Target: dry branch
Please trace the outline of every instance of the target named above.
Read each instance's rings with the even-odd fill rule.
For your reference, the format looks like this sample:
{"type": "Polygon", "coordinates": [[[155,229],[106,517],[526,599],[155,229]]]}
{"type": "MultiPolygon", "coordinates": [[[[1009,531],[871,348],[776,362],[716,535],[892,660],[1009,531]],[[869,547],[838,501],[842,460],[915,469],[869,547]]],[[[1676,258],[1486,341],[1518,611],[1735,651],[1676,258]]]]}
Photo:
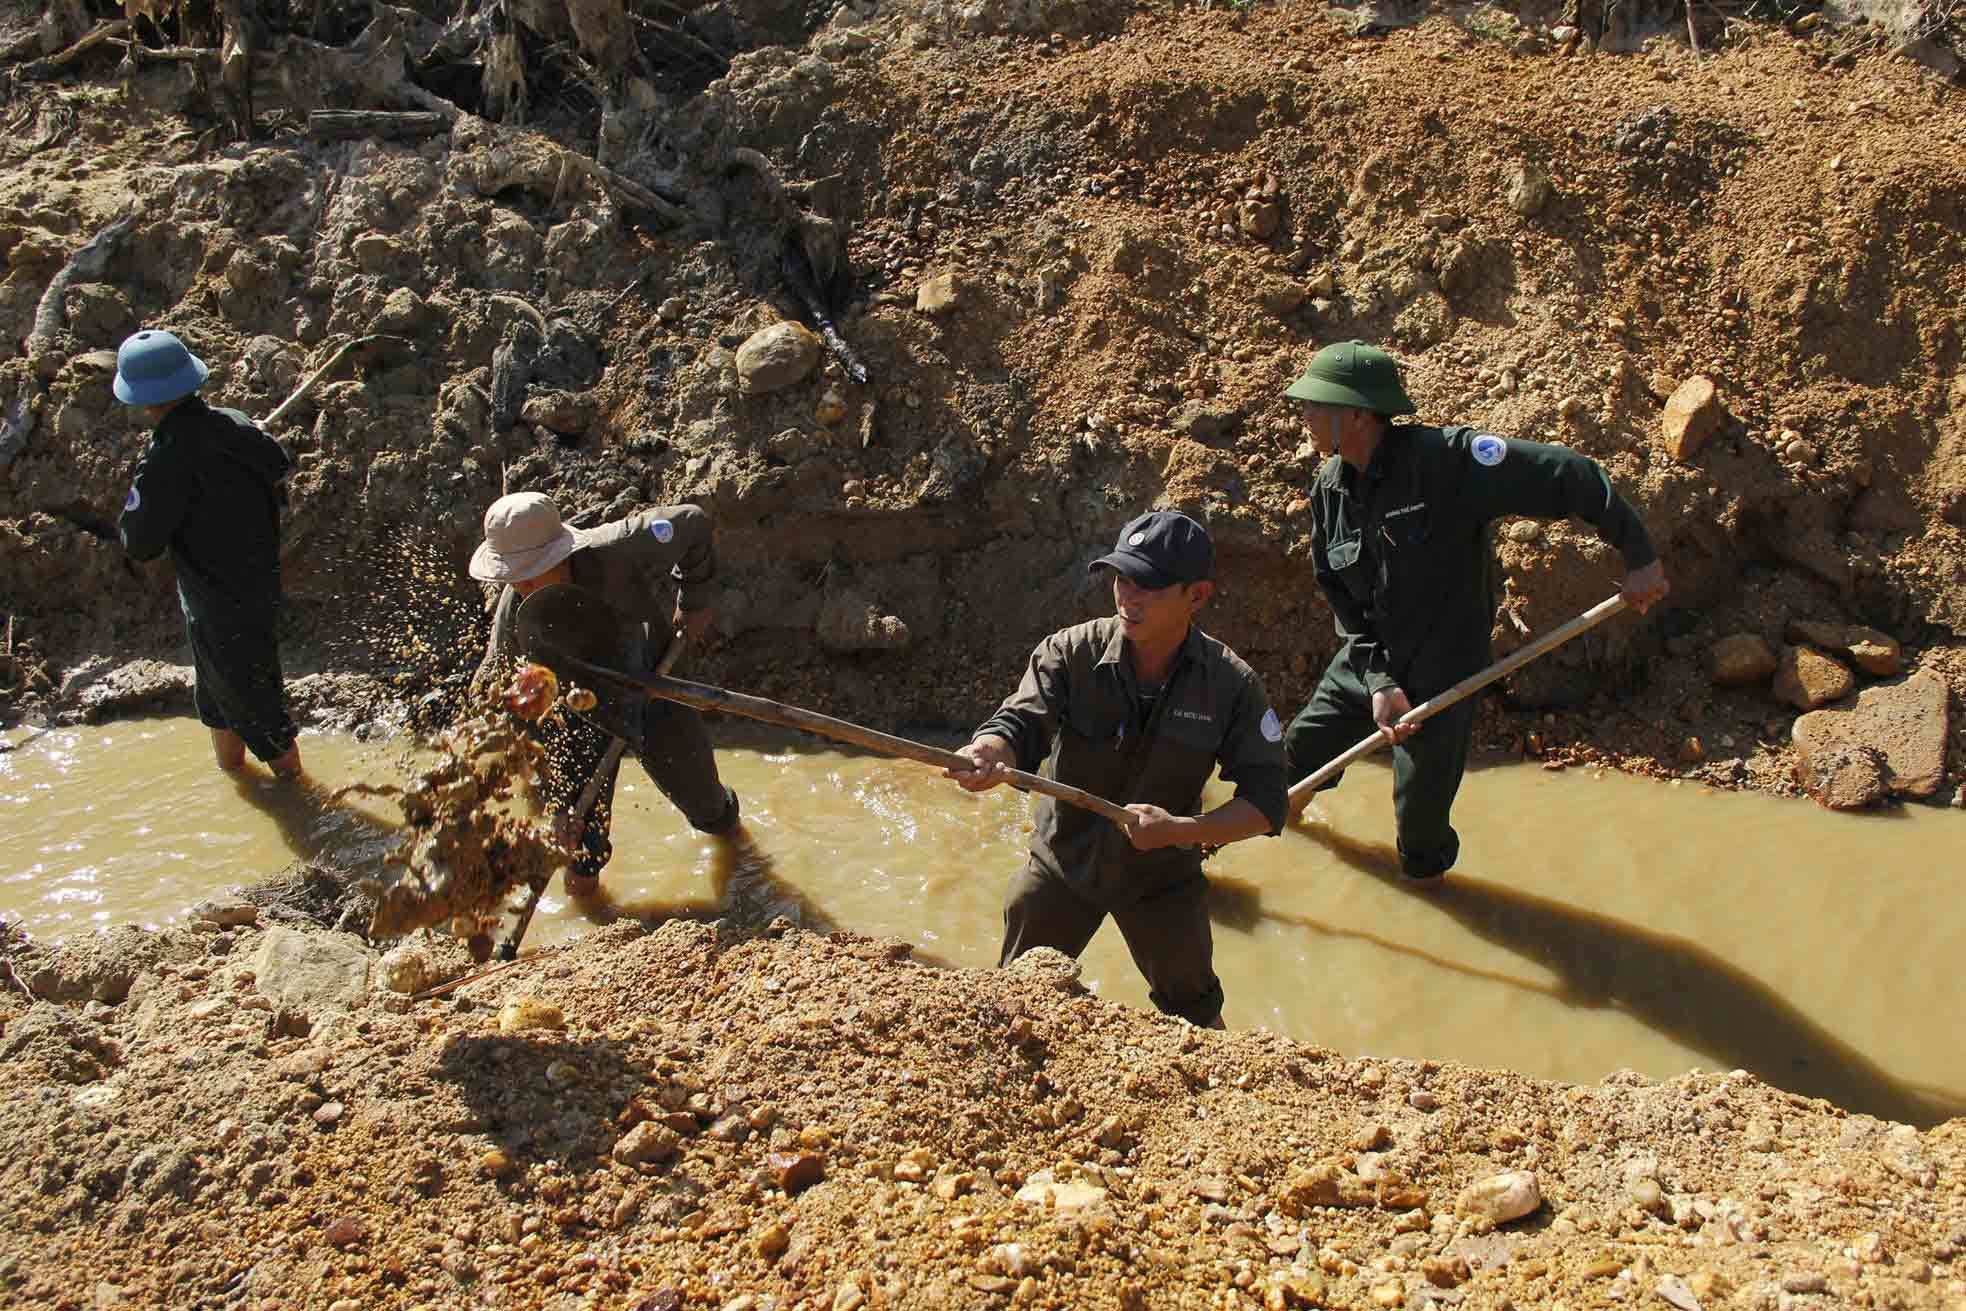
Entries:
{"type": "Polygon", "coordinates": [[[415,111],[313,110],[307,116],[307,129],[310,136],[325,140],[337,140],[358,137],[418,138],[442,134],[450,130],[453,121],[438,111],[415,111]]]}
{"type": "Polygon", "coordinates": [[[19,76],[31,80],[47,80],[92,49],[128,32],[131,25],[126,18],[103,23],[67,48],[51,56],[22,65],[19,76]]]}

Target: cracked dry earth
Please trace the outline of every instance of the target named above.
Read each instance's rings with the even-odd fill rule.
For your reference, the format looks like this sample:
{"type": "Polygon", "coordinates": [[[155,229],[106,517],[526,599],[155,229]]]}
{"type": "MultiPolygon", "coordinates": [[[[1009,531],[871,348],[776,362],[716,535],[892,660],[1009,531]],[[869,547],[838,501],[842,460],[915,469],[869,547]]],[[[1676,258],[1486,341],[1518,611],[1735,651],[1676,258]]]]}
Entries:
{"type": "Polygon", "coordinates": [[[246,924],[115,934],[57,951],[48,969],[74,995],[127,993],[115,1004],[0,1003],[0,1133],[11,1146],[0,1172],[0,1287],[11,1306],[825,1308],[888,1307],[1643,1307],[1953,1307],[1966,1300],[1966,1121],[1921,1133],[1781,1092],[1740,1073],[1695,1073],[1660,1084],[1626,1073],[1585,1088],[1427,1062],[1349,1058],[1267,1034],[1205,1032],[1084,994],[1065,958],[1040,952],[1006,973],[921,966],[900,943],[676,920],[649,934],[622,925],[428,1001],[358,990],[348,1011],[267,998],[252,966],[273,934],[364,952],[357,939],[246,924]]]}

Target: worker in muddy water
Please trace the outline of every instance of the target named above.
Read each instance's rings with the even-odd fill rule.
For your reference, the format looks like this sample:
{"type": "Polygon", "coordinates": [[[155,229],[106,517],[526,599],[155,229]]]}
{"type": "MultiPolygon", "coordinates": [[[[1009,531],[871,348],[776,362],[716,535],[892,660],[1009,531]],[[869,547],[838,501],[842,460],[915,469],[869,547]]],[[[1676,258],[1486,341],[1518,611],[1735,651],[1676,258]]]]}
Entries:
{"type": "Polygon", "coordinates": [[[292,462],[284,450],[238,410],[211,407],[197,393],[208,377],[208,368],[168,331],[144,330],[122,342],[112,386],[115,398],[134,409],[154,429],[128,492],[117,529],[129,556],[143,562],[170,552],[194,668],[194,703],[199,718],[210,730],[217,763],[228,772],[242,768],[248,749],[282,778],[301,774],[296,726],[286,710],[276,628],[281,599],[279,515],[292,462]]]}
{"type": "Polygon", "coordinates": [[[1497,516],[1572,517],[1589,522],[1624,559],[1623,598],[1641,613],[1667,594],[1668,582],[1642,522],[1595,461],[1566,448],[1499,436],[1465,426],[1436,427],[1390,421],[1416,412],[1393,357],[1367,344],[1351,342],[1323,347],[1288,390],[1323,461],[1312,486],[1313,558],[1316,576],[1332,608],[1343,643],[1284,737],[1291,780],[1302,779],[1378,728],[1393,745],[1397,843],[1404,873],[1415,880],[1437,879],[1456,863],[1460,842],[1448,819],[1467,761],[1477,701],[1470,697],[1416,725],[1396,725],[1407,710],[1488,664],[1494,609],[1485,529],[1497,516]]]}
{"type": "MultiPolygon", "coordinates": [[[[716,570],[712,519],[696,505],[660,506],[590,530],[565,526],[553,500],[536,492],[518,492],[498,498],[483,516],[484,539],[468,565],[473,579],[506,585],[498,600],[485,656],[473,681],[477,687],[510,671],[516,653],[514,627],[520,602],[535,591],[557,583],[573,583],[601,595],[637,627],[637,673],[655,669],[671,640],[701,639],[713,619],[708,590],[716,570]]],[[[579,831],[579,851],[564,880],[569,895],[592,896],[611,853],[610,815],[619,761],[609,753],[610,737],[601,730],[577,719],[549,744],[546,792],[566,829],[579,831]],[[601,769],[607,770],[586,816],[570,813],[590,779],[601,769]]],[[[697,831],[722,837],[736,833],[740,805],[734,792],[723,785],[706,728],[696,711],[670,702],[650,699],[643,710],[639,758],[650,777],[697,831]]]]}
{"type": "Polygon", "coordinates": [[[1036,647],[1020,685],[961,751],[976,767],[944,772],[969,791],[1002,783],[1006,767],[1034,771],[1055,751],[1053,777],[1125,805],[1134,820],[1124,829],[1089,811],[1039,796],[1029,859],[1008,887],[1000,966],[1036,947],[1051,947],[1077,958],[1109,914],[1116,921],[1159,1009],[1202,1026],[1222,1027],[1223,992],[1214,970],[1201,850],[1280,830],[1286,816],[1282,727],[1256,674],[1225,645],[1200,630],[1195,621],[1213,591],[1213,546],[1205,527],[1183,514],[1161,511],[1142,515],[1124,526],[1114,549],[1090,567],[1110,574],[1116,614],[1055,633],[1036,647]],[[1218,765],[1234,796],[1205,814],[1196,814],[1204,784],[1218,765]]]}

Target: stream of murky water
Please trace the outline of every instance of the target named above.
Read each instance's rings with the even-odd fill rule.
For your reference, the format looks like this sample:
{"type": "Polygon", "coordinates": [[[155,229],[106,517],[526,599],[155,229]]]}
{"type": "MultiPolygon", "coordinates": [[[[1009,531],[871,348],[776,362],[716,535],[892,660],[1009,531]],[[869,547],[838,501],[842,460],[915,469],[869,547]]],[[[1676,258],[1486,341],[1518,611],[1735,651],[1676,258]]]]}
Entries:
{"type": "MultiPolygon", "coordinates": [[[[1465,854],[1446,886],[1429,894],[1402,885],[1391,849],[1389,773],[1367,764],[1320,801],[1325,816],[1274,839],[1242,842],[1213,858],[1217,960],[1232,1026],[1259,1025],[1351,1054],[1430,1057],[1589,1083],[1620,1067],[1663,1078],[1688,1068],[1746,1068],[1781,1086],[1882,1116],[1925,1124],[1966,1112],[1966,1048],[1949,1036],[1961,1002],[1966,911],[1945,856],[1966,849],[1966,815],[1922,807],[1869,816],[1834,815],[1810,804],[1583,772],[1512,765],[1471,772],[1455,811],[1465,854]]],[[[718,734],[723,775],[744,796],[745,838],[729,845],[690,832],[632,760],[624,766],[614,825],[616,853],[599,902],[576,906],[554,884],[527,943],[544,946],[615,916],[737,915],[760,924],[783,912],[810,925],[906,939],[923,958],[974,968],[995,963],[1003,883],[1021,861],[1029,804],[1006,790],[971,798],[926,768],[725,725],[718,734]]],[[[375,864],[391,841],[391,802],[339,802],[214,770],[205,731],[187,718],[9,736],[0,763],[0,908],[39,937],[59,937],[113,922],[165,923],[210,892],[270,876],[298,857],[355,869],[375,864]]],[[[302,749],[321,787],[395,778],[403,748],[309,733],[302,749]]],[[[1104,995],[1145,1007],[1145,991],[1116,932],[1108,926],[1085,955],[1087,981],[1104,995]]]]}

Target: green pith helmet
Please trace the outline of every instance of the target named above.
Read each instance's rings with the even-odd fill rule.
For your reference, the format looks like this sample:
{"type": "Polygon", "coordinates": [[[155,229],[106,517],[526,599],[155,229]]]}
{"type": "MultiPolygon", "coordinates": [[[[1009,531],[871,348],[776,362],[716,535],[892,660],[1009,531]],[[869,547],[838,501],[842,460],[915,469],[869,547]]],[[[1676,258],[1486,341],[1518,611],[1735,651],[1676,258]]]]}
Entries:
{"type": "Polygon", "coordinates": [[[1288,398],[1320,404],[1361,408],[1386,416],[1413,414],[1417,408],[1404,389],[1398,365],[1390,355],[1375,347],[1356,341],[1329,345],[1316,352],[1303,374],[1285,391],[1288,398]]]}

